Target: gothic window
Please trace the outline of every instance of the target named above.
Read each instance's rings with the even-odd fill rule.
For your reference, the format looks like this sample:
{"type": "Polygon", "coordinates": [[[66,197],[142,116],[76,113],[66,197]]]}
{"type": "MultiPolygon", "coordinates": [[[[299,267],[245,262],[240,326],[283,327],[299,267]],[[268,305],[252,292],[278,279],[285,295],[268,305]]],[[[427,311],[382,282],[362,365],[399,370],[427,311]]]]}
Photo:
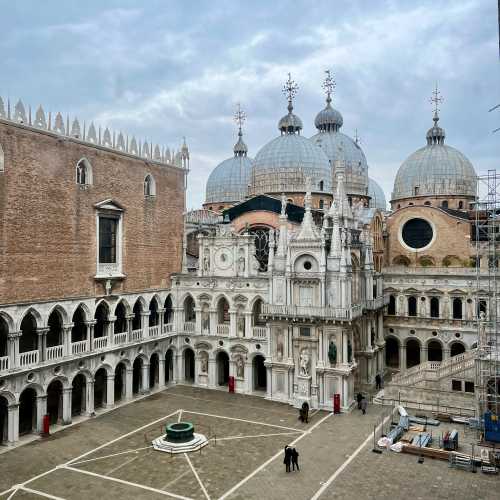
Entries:
{"type": "Polygon", "coordinates": [[[156,188],[154,178],[149,174],[145,177],[144,184],[144,196],[147,197],[152,197],[156,195],[156,188]]]}
{"type": "Polygon", "coordinates": [[[387,315],[395,315],[396,313],[396,299],[394,295],[390,295],[389,300],[387,315]]]}
{"type": "Polygon", "coordinates": [[[0,145],[0,172],[3,172],[4,170],[4,153],[1,144],[0,145]]]}
{"type": "Polygon", "coordinates": [[[122,209],[111,202],[107,201],[97,205],[98,212],[97,217],[97,272],[98,276],[107,275],[105,276],[121,275],[122,245],[122,209]]]}
{"type": "Polygon", "coordinates": [[[84,158],[79,161],[76,166],[76,183],[81,186],[86,186],[92,184],[92,169],[90,163],[84,158]]]}
{"type": "Polygon", "coordinates": [[[417,300],[414,296],[410,296],[408,299],[408,316],[416,316],[417,314],[417,300]]]}
{"type": "Polygon", "coordinates": [[[117,219],[112,217],[103,216],[99,218],[99,263],[116,263],[117,251],[117,229],[118,223],[117,219]]]}
{"type": "Polygon", "coordinates": [[[322,191],[324,190],[324,181],[320,181],[319,184],[319,190],[322,191]]]}
{"type": "Polygon", "coordinates": [[[436,297],[431,297],[430,302],[430,316],[433,318],[438,318],[439,316],[439,299],[436,297]]]}
{"type": "Polygon", "coordinates": [[[255,256],[259,264],[259,271],[263,272],[267,271],[268,262],[269,254],[269,229],[265,228],[251,228],[248,233],[254,235],[255,239],[255,245],[256,251],[255,256]]]}
{"type": "Polygon", "coordinates": [[[462,299],[460,298],[454,298],[452,307],[453,311],[453,319],[462,319],[462,299]]]}

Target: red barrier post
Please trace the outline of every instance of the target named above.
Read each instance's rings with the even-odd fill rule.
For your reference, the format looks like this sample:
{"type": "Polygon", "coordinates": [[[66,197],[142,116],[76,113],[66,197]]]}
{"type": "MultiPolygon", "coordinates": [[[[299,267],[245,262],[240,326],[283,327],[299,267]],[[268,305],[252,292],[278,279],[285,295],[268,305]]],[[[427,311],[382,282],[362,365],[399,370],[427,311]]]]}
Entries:
{"type": "Polygon", "coordinates": [[[235,391],[235,380],[234,376],[229,376],[228,383],[229,392],[232,393],[236,392],[235,391]]]}
{"type": "Polygon", "coordinates": [[[42,426],[42,436],[44,437],[48,437],[50,434],[50,430],[49,432],[50,426],[50,417],[47,413],[46,415],[43,415],[42,426]]]}

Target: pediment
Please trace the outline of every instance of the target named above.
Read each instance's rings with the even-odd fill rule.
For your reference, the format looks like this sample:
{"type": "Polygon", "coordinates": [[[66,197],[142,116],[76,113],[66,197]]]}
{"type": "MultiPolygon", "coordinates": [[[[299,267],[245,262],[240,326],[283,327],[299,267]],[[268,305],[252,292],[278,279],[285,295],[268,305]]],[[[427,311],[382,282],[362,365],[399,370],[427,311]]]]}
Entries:
{"type": "Polygon", "coordinates": [[[420,291],[414,288],[408,288],[404,290],[404,293],[409,294],[416,294],[420,293],[420,291]]]}
{"type": "Polygon", "coordinates": [[[239,294],[234,297],[234,302],[242,302],[246,303],[248,300],[248,298],[243,295],[239,294]]]}
{"type": "Polygon", "coordinates": [[[467,293],[466,291],[459,289],[454,289],[449,292],[449,295],[466,295],[467,293]]]}
{"type": "Polygon", "coordinates": [[[443,292],[444,291],[433,288],[434,289],[431,289],[426,292],[428,296],[429,295],[443,295],[443,292]]]}
{"type": "Polygon", "coordinates": [[[107,199],[97,203],[94,205],[96,209],[103,210],[118,211],[123,212],[124,208],[118,203],[111,199],[107,199]]]}
{"type": "Polygon", "coordinates": [[[387,287],[389,288],[384,288],[384,293],[390,293],[388,294],[395,293],[399,293],[400,291],[400,290],[393,287],[387,287]]]}

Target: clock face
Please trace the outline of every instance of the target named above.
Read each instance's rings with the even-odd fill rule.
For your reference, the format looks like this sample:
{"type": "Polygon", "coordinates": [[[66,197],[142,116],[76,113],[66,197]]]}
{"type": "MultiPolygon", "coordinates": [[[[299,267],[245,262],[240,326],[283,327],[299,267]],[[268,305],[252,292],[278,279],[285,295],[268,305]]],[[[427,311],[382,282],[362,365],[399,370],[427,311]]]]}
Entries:
{"type": "Polygon", "coordinates": [[[215,256],[216,266],[220,269],[224,270],[229,268],[232,264],[233,260],[233,255],[232,257],[231,249],[227,248],[221,248],[216,252],[215,256]]]}

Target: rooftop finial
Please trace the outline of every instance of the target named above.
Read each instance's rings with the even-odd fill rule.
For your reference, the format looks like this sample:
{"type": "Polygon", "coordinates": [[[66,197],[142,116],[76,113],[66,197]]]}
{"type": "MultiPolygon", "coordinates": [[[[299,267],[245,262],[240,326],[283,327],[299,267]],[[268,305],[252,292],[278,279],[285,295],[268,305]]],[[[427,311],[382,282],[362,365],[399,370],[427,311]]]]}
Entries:
{"type": "Polygon", "coordinates": [[[439,119],[438,112],[440,111],[439,106],[444,100],[444,99],[441,95],[440,90],[439,92],[437,81],[435,85],[435,90],[433,90],[432,95],[430,99],[431,104],[433,104],[434,109],[434,113],[433,120],[436,126],[439,119]]]}
{"type": "Polygon", "coordinates": [[[336,86],[336,82],[331,75],[331,73],[329,69],[324,71],[326,75],[325,79],[322,85],[327,97],[326,101],[328,105],[331,103],[332,99],[331,100],[331,95],[332,95],[336,86]]]}
{"type": "Polygon", "coordinates": [[[288,109],[290,113],[292,112],[293,108],[293,99],[296,95],[299,87],[298,86],[295,81],[294,82],[291,78],[291,73],[288,73],[288,79],[283,87],[282,91],[285,96],[287,97],[288,103],[288,109]]]}
{"type": "Polygon", "coordinates": [[[233,149],[235,156],[247,156],[248,149],[246,145],[242,139],[243,134],[242,133],[242,126],[246,119],[246,114],[241,108],[240,103],[237,103],[236,110],[234,114],[234,120],[238,127],[238,140],[233,149]]]}
{"type": "Polygon", "coordinates": [[[358,134],[358,130],[356,127],[355,132],[355,144],[358,145],[360,144],[361,140],[358,134]]]}

